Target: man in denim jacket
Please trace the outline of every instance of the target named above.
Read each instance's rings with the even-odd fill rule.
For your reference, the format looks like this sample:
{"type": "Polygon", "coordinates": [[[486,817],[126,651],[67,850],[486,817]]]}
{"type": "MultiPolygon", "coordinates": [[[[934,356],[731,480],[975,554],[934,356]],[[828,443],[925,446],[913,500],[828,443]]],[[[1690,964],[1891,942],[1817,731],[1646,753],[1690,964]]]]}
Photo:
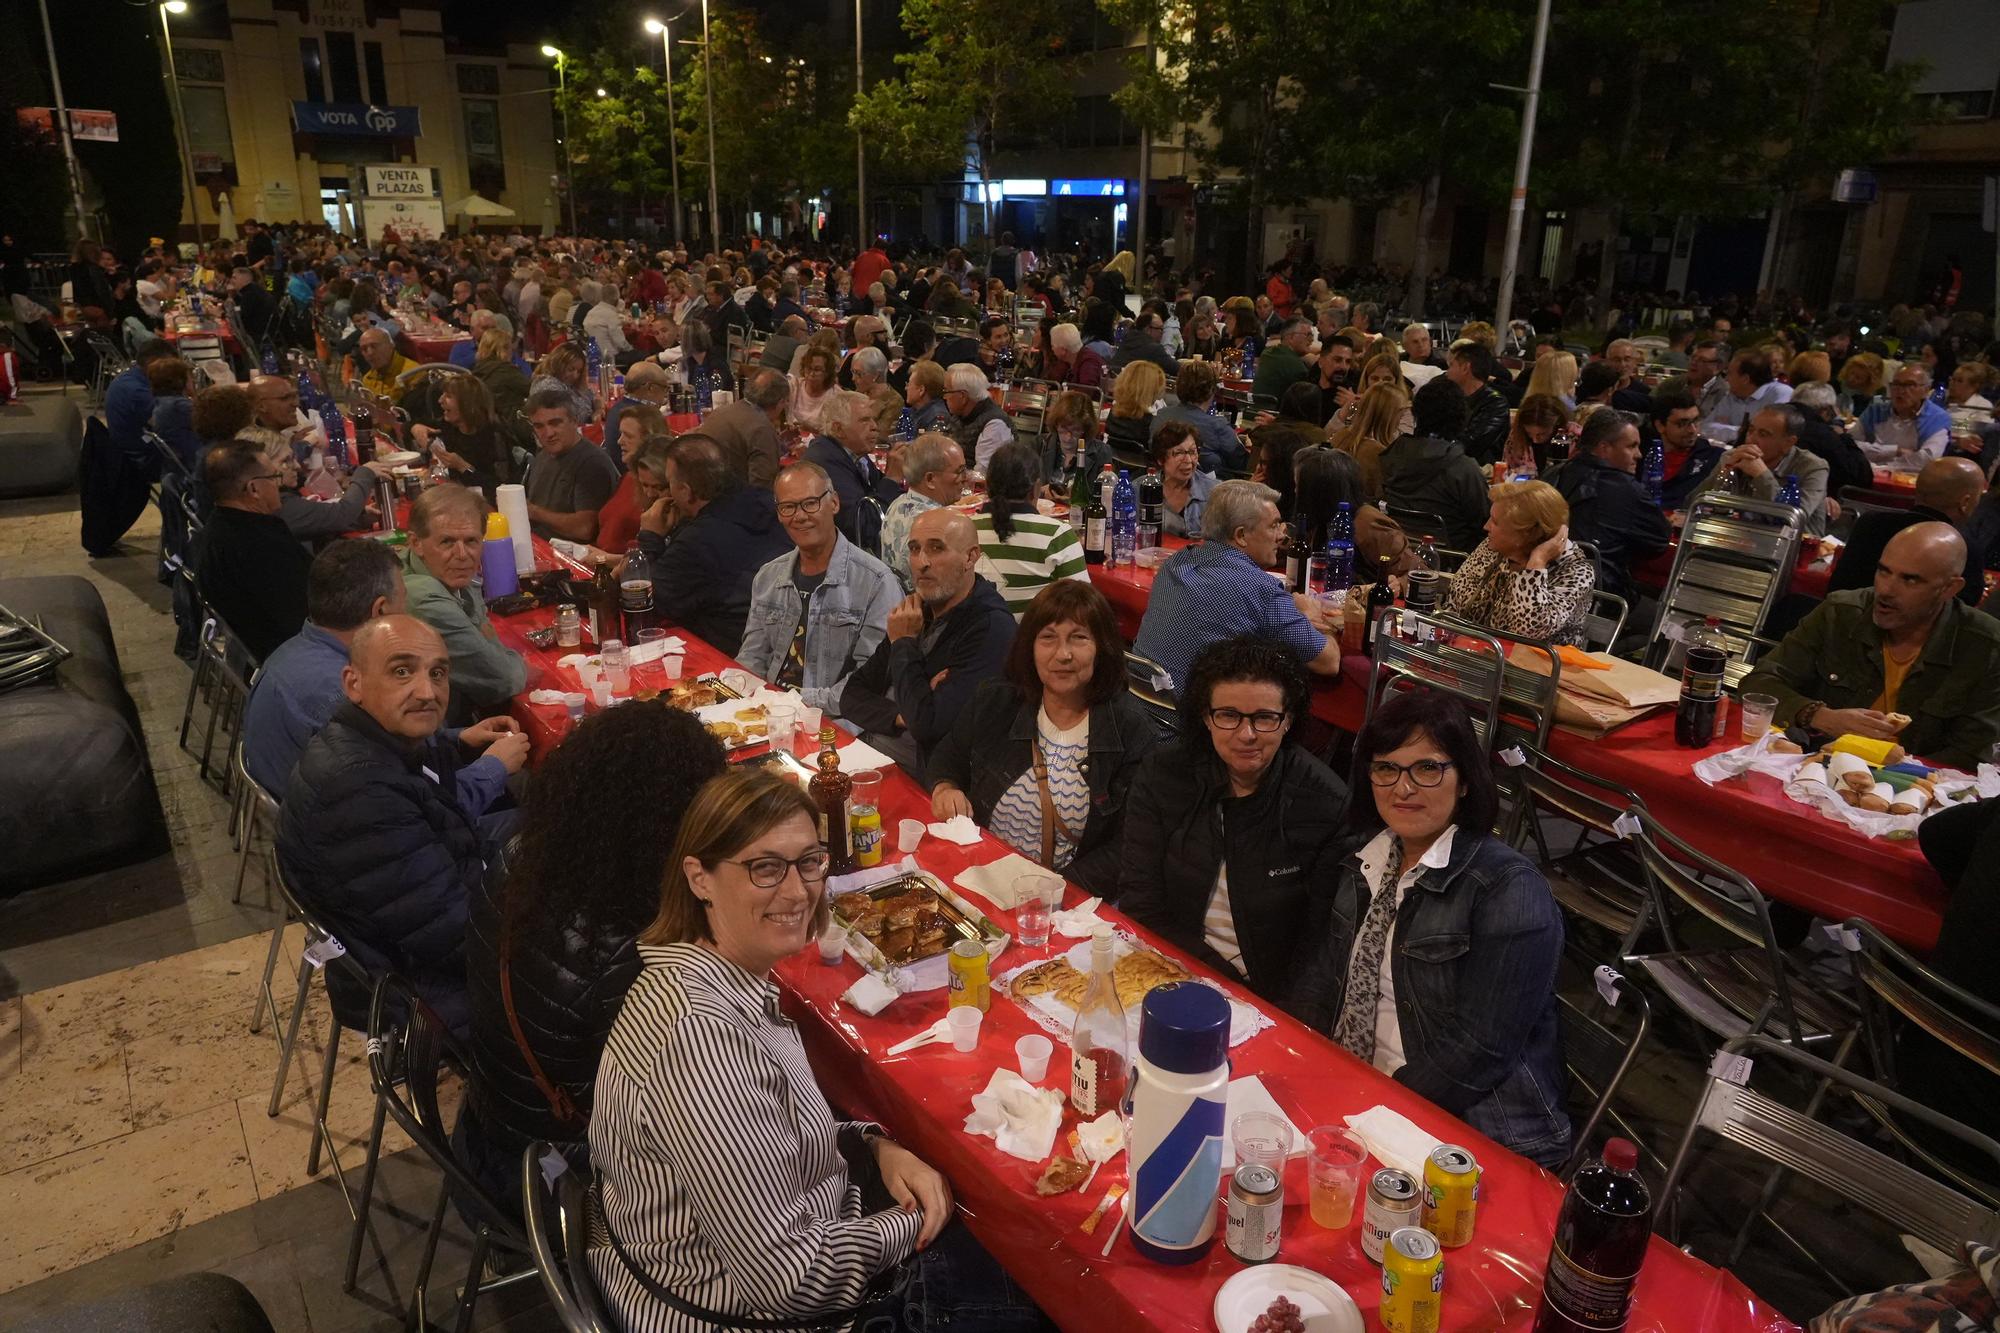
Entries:
{"type": "Polygon", "coordinates": [[[750,670],[772,683],[798,689],[807,706],[827,709],[854,668],[869,658],[885,637],[889,612],[903,595],[897,579],[885,564],[849,542],[834,524],[840,501],[826,472],[815,463],[802,460],[781,471],[775,486],[777,517],[797,549],[763,565],[755,576],[739,659],[750,670]]]}

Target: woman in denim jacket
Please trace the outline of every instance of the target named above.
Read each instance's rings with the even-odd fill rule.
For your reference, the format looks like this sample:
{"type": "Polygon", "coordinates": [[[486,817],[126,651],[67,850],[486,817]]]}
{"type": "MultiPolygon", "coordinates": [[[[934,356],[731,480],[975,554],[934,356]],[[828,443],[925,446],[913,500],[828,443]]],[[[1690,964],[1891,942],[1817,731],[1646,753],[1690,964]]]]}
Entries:
{"type": "Polygon", "coordinates": [[[1305,964],[1290,1006],[1303,1021],[1512,1151],[1552,1168],[1565,1159],[1571,1142],[1554,982],[1565,933],[1561,912],[1539,869],[1490,833],[1497,802],[1491,766],[1460,701],[1434,692],[1414,689],[1383,702],[1356,742],[1350,828],[1367,841],[1343,863],[1334,885],[1328,933],[1305,964]]]}

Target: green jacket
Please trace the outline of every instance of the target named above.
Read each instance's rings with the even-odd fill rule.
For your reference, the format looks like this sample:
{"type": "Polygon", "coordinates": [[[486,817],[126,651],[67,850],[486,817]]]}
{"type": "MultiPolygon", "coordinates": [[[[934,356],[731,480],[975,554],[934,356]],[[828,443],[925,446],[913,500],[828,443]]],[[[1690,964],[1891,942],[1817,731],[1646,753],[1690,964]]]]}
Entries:
{"type": "MultiPolygon", "coordinates": [[[[1304,360],[1288,346],[1273,339],[1259,358],[1252,386],[1253,395],[1279,400],[1290,386],[1307,376],[1308,370],[1304,360]]],[[[1328,402],[1326,409],[1330,416],[1334,405],[1328,402]]]]}
{"type": "Polygon", "coordinates": [[[404,550],[404,578],[409,614],[432,626],[443,639],[450,656],[451,718],[460,719],[486,716],[526,688],[528,670],[523,656],[501,644],[493,634],[478,579],[461,592],[453,593],[423,565],[412,550],[404,550]]]}
{"type": "MultiPolygon", "coordinates": [[[[1946,603],[1918,659],[1903,682],[1894,710],[1913,719],[1898,739],[1913,755],[1970,770],[2000,737],[2000,621],[1953,599],[1946,603]]],[[[1741,692],[1763,692],[1777,698],[1776,720],[1787,725],[1801,707],[1812,700],[1836,709],[1872,707],[1884,684],[1882,633],[1872,621],[1875,592],[1870,588],[1832,593],[1741,681],[1741,692]]]]}

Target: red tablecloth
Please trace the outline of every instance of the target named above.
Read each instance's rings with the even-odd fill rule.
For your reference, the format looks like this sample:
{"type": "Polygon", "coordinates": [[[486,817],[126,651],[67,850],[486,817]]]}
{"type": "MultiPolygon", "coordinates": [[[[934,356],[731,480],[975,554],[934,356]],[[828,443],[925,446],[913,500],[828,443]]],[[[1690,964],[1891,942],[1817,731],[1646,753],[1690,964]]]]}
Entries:
{"type": "Polygon", "coordinates": [[[1907,508],[1914,505],[1916,474],[1908,472],[1894,472],[1878,466],[1873,468],[1873,483],[1866,498],[1872,503],[1899,508],[1907,508]]]}
{"type": "Polygon", "coordinates": [[[408,335],[418,362],[427,364],[448,362],[453,350],[458,344],[470,342],[470,334],[425,332],[427,333],[408,335]]]}
{"type": "MultiPolygon", "coordinates": [[[[1671,712],[1636,722],[1594,742],[1558,729],[1551,733],[1549,748],[1556,758],[1633,790],[1663,823],[1692,846],[1736,868],[1771,897],[1836,920],[1860,915],[1908,946],[1928,951],[1937,940],[1947,890],[1914,843],[1871,839],[1785,797],[1776,780],[1757,774],[1709,789],[1692,776],[1691,765],[1699,756],[1736,745],[1734,739],[1707,751],[1684,751],[1673,744],[1671,712]]],[[[1315,679],[1310,711],[1315,718],[1350,734],[1359,730],[1365,715],[1368,659],[1350,655],[1339,678],[1315,679]]],[[[1152,570],[1099,566],[1089,569],[1093,583],[1109,600],[1128,641],[1136,636],[1154,577],[1152,570]]],[[[1824,594],[1825,571],[1819,572],[1820,595],[1824,594]]],[[[1185,545],[1177,538],[1164,538],[1166,545],[1185,545]]]]}
{"type": "MultiPolygon", "coordinates": [[[[967,1225],[1040,1305],[1065,1329],[1137,1328],[1209,1330],[1215,1291],[1241,1267],[1220,1241],[1203,1262],[1171,1269],[1140,1258],[1122,1233],[1108,1258],[1100,1255],[1114,1218],[1086,1237],[1077,1226],[1109,1185],[1125,1179],[1122,1157],[1100,1172],[1090,1191],[1043,1199],[1033,1192],[1040,1165],[1020,1161],[962,1130],[971,1097],[998,1064],[1011,1064],[1014,1040],[1040,1030],[1007,998],[995,998],[976,1051],[965,1055],[939,1044],[891,1058],[882,1052],[943,1015],[943,991],[906,996],[872,1019],[843,1005],[838,997],[860,974],[851,961],[827,968],[811,950],[780,965],[786,1010],[799,1025],[819,1081],[837,1107],[876,1119],[949,1179],[967,1225]]],[[[1231,1053],[1236,1075],[1257,1074],[1294,1121],[1306,1129],[1381,1103],[1478,1155],[1485,1171],[1474,1242],[1446,1260],[1445,1329],[1525,1328],[1529,1324],[1562,1191],[1547,1173],[1496,1145],[1264,1002],[1257,1002],[1278,1023],[1231,1053]]],[[[1632,1330],[1784,1330],[1793,1327],[1733,1278],[1655,1239],[1638,1295],[1632,1330]]],[[[1379,1305],[1379,1271],[1359,1250],[1356,1224],[1332,1233],[1307,1218],[1303,1180],[1290,1182],[1282,1259],[1324,1272],[1345,1287],[1365,1312],[1379,1305]]],[[[539,610],[497,622],[501,638],[525,650],[532,666],[530,688],[574,684],[554,661],[570,649],[536,650],[520,634],[552,618],[539,610]]],[[[1004,849],[990,838],[966,849],[927,837],[916,859],[947,882],[963,868],[995,859],[1004,849]]],[[[513,707],[540,754],[569,730],[564,709],[527,703],[524,694],[513,707]]],[[[892,768],[884,785],[884,822],[929,815],[928,801],[914,783],[892,768]]],[[[729,665],[728,658],[684,634],[687,676],[729,665]]],[[[1060,1046],[1045,1085],[1061,1087],[1067,1073],[1060,1046]]],[[[996,964],[1002,969],[1036,956],[1014,946],[996,964]]],[[[555,563],[547,546],[536,541],[540,564],[555,563]]],[[[1012,914],[995,910],[995,919],[1012,928],[1012,914]]]]}
{"type": "Polygon", "coordinates": [[[200,327],[183,330],[175,328],[171,323],[159,331],[159,338],[176,345],[182,338],[218,338],[229,355],[240,353],[240,345],[232,329],[226,323],[206,323],[200,327]]]}

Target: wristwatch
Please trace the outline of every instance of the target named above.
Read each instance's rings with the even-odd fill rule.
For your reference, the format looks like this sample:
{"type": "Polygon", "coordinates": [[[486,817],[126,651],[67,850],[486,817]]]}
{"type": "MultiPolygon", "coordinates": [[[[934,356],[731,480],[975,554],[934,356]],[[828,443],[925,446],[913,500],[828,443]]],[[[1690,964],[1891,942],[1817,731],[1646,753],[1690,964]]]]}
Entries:
{"type": "Polygon", "coordinates": [[[1794,715],[1792,725],[1804,729],[1810,729],[1812,721],[1825,706],[1822,701],[1808,701],[1797,710],[1794,715]]]}

